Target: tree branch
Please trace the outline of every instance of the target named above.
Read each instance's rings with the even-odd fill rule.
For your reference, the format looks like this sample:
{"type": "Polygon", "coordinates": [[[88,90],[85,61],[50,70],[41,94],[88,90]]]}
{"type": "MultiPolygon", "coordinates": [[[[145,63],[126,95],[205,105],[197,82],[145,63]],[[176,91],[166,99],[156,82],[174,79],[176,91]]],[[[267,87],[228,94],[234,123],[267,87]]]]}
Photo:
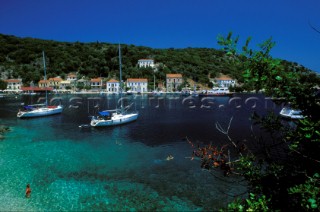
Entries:
{"type": "Polygon", "coordinates": [[[320,34],[320,30],[319,30],[310,23],[310,21],[308,21],[309,26],[315,31],[320,34]]]}

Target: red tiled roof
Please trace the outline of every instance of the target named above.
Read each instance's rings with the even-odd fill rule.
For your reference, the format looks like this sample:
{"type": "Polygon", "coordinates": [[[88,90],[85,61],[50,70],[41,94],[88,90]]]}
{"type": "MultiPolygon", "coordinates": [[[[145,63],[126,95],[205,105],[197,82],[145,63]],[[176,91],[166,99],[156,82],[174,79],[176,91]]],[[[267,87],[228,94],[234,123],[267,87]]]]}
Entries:
{"type": "Polygon", "coordinates": [[[70,73],[69,72],[68,77],[76,77],[76,74],[72,73],[70,73]]]}
{"type": "Polygon", "coordinates": [[[166,77],[169,78],[182,78],[182,74],[166,74],[166,77]]]}
{"type": "Polygon", "coordinates": [[[127,82],[147,82],[149,81],[145,78],[129,78],[128,77],[127,82]]]}
{"type": "Polygon", "coordinates": [[[6,80],[5,81],[5,82],[10,83],[18,83],[22,81],[21,79],[8,79],[6,80]]]}
{"type": "Polygon", "coordinates": [[[93,82],[101,82],[103,80],[100,78],[94,78],[89,81],[93,82]]]}
{"type": "Polygon", "coordinates": [[[114,79],[110,79],[107,83],[115,83],[120,82],[114,79]]]}
{"type": "Polygon", "coordinates": [[[215,80],[234,80],[231,78],[227,75],[220,75],[220,77],[216,77],[215,80]]]}
{"type": "Polygon", "coordinates": [[[218,77],[220,78],[215,78],[215,80],[233,80],[231,78],[227,77],[218,77]]]}
{"type": "Polygon", "coordinates": [[[62,81],[62,79],[58,77],[54,77],[56,78],[49,78],[49,81],[62,81]]]}
{"type": "Polygon", "coordinates": [[[21,90],[24,91],[43,91],[48,90],[46,91],[51,91],[54,89],[51,87],[21,87],[21,90]]]}

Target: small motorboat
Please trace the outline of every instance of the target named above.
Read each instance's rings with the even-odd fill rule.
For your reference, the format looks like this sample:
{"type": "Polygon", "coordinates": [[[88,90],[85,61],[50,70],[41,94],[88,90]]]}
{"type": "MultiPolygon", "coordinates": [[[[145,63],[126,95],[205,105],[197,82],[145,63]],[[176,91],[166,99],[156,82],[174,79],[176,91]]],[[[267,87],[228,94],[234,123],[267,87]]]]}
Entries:
{"type": "Polygon", "coordinates": [[[279,115],[285,118],[294,119],[303,119],[304,117],[301,110],[293,109],[289,107],[286,107],[282,108],[282,109],[279,114],[281,114],[279,115]]]}

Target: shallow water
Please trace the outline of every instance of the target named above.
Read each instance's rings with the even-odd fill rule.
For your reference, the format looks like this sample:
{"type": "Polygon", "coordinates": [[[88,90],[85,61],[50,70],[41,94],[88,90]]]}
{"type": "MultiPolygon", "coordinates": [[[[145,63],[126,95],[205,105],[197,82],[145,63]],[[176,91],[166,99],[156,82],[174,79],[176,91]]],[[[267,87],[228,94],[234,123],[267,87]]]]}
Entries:
{"type": "MultiPolygon", "coordinates": [[[[230,98],[225,97],[219,98],[206,102],[197,98],[186,99],[179,96],[151,97],[146,95],[140,96],[131,96],[126,99],[125,104],[134,103],[131,109],[137,109],[140,115],[137,121],[126,125],[108,128],[82,130],[78,126],[82,124],[88,124],[90,120],[89,116],[94,114],[98,108],[109,109],[117,106],[117,96],[51,96],[51,98],[59,97],[65,108],[62,114],[47,117],[22,120],[15,117],[21,102],[29,103],[38,97],[19,96],[15,98],[0,99],[0,121],[11,128],[10,132],[5,135],[5,139],[0,141],[0,185],[2,192],[0,196],[0,211],[37,211],[41,210],[86,211],[116,210],[127,211],[155,210],[162,211],[198,211],[215,210],[225,207],[232,199],[231,195],[245,192],[245,186],[237,183],[229,183],[237,179],[230,177],[225,179],[219,171],[214,172],[214,176],[208,172],[201,169],[199,160],[189,160],[193,149],[185,138],[187,137],[196,143],[212,143],[218,145],[227,142],[226,136],[216,130],[215,125],[217,121],[225,128],[228,124],[230,117],[234,117],[231,133],[239,140],[247,132],[250,121],[249,116],[253,109],[242,100],[240,104],[234,105],[235,101],[230,103],[230,98]],[[30,183],[32,191],[31,198],[24,198],[26,183],[30,183]],[[174,155],[174,160],[166,160],[167,155],[174,155]]],[[[266,109],[263,102],[259,107],[254,109],[263,113],[266,109]]]]}

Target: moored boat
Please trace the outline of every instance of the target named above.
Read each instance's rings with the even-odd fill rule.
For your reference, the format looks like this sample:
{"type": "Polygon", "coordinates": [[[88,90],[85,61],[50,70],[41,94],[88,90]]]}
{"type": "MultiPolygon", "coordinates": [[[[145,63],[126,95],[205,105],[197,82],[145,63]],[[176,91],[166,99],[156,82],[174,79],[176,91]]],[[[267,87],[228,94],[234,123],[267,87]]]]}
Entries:
{"type": "Polygon", "coordinates": [[[100,113],[99,111],[99,116],[93,116],[91,121],[90,124],[91,126],[95,127],[112,126],[124,124],[137,120],[138,116],[138,113],[129,113],[127,114],[120,111],[113,111],[115,112],[107,111],[101,111],[100,113]]]}
{"type": "MultiPolygon", "coordinates": [[[[55,106],[50,106],[48,105],[48,101],[47,90],[44,91],[46,91],[45,104],[41,104],[29,105],[23,107],[23,109],[18,111],[17,116],[19,118],[26,118],[39,117],[53,115],[57,114],[62,113],[63,108],[61,105],[55,106]]],[[[46,70],[45,59],[44,50],[43,52],[42,51],[43,55],[44,75],[44,79],[46,80],[46,70]]]]}
{"type": "Polygon", "coordinates": [[[301,110],[293,109],[289,107],[285,107],[280,111],[279,115],[285,118],[294,119],[303,119],[304,117],[301,110]]]}
{"type": "Polygon", "coordinates": [[[132,112],[130,113],[126,111],[130,108],[128,107],[124,108],[123,104],[122,91],[122,82],[121,53],[120,44],[119,47],[119,61],[120,81],[120,102],[121,104],[119,109],[101,111],[98,116],[93,116],[91,120],[90,125],[93,127],[99,127],[112,126],[124,124],[137,120],[139,114],[136,112],[132,112]]]}
{"type": "Polygon", "coordinates": [[[23,107],[23,110],[21,110],[17,113],[17,117],[20,118],[29,118],[36,117],[53,115],[57,114],[62,113],[63,108],[61,105],[55,106],[47,106],[43,104],[44,105],[28,105],[23,107]]]}
{"type": "Polygon", "coordinates": [[[203,90],[200,94],[199,92],[199,97],[214,96],[232,96],[233,94],[234,93],[230,92],[228,88],[224,87],[215,87],[209,90],[203,90]]]}

